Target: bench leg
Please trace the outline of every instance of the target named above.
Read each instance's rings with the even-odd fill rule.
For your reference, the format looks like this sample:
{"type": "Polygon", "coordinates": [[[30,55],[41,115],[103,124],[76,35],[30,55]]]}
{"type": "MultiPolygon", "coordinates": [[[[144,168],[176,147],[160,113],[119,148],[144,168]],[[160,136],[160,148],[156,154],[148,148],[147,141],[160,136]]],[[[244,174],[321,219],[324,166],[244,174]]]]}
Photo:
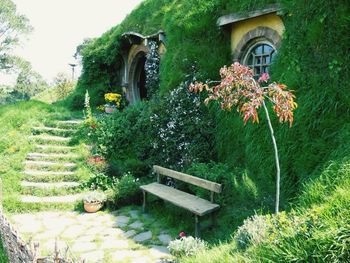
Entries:
{"type": "Polygon", "coordinates": [[[146,211],[146,207],[147,195],[146,191],[143,190],[143,199],[142,212],[145,213],[146,211]]]}
{"type": "Polygon", "coordinates": [[[200,223],[198,215],[195,215],[195,237],[199,238],[200,236],[200,223]]]}

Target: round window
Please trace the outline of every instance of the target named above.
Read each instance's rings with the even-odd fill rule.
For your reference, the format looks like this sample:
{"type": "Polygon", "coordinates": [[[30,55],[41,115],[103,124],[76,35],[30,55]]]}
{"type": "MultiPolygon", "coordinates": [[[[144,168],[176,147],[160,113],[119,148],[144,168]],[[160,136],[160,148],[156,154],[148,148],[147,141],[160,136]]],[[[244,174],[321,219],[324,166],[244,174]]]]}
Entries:
{"type": "Polygon", "coordinates": [[[276,54],[276,51],[274,47],[270,44],[263,42],[259,42],[249,47],[244,57],[243,64],[253,69],[254,73],[254,76],[257,77],[266,72],[268,72],[268,66],[270,65],[276,54]]]}

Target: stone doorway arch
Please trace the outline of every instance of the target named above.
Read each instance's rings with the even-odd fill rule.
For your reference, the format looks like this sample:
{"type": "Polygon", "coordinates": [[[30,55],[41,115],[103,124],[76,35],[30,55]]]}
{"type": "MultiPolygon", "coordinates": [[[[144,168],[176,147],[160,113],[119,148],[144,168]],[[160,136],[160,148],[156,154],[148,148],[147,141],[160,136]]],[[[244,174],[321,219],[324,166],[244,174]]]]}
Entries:
{"type": "Polygon", "coordinates": [[[146,54],[147,54],[146,50],[142,50],[137,53],[133,57],[130,65],[129,74],[129,94],[130,102],[133,104],[139,101],[147,98],[146,77],[145,66],[146,58],[146,54]]]}

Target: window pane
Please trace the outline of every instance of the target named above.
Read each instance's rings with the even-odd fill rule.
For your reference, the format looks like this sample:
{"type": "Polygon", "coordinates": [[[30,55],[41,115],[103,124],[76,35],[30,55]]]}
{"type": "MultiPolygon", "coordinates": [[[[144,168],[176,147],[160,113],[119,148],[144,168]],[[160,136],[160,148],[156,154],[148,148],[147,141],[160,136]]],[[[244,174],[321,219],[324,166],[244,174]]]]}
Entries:
{"type": "Polygon", "coordinates": [[[243,61],[244,64],[249,67],[254,69],[254,71],[255,77],[259,77],[262,73],[267,72],[268,72],[268,67],[271,63],[276,54],[275,50],[272,46],[265,43],[258,43],[253,46],[254,47],[249,48],[249,53],[246,53],[245,57],[245,61],[243,61]]]}
{"type": "Polygon", "coordinates": [[[249,65],[253,65],[253,55],[252,54],[250,55],[249,56],[247,64],[249,65]]]}
{"type": "Polygon", "coordinates": [[[260,45],[255,48],[255,52],[253,52],[257,55],[259,55],[263,53],[263,45],[260,45]]]}

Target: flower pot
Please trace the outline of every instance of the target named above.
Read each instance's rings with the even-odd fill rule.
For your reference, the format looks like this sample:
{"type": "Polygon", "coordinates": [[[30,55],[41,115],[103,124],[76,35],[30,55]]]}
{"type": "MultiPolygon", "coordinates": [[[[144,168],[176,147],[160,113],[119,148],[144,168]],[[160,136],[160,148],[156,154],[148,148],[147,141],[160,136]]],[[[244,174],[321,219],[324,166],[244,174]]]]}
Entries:
{"type": "Polygon", "coordinates": [[[105,112],[109,114],[114,112],[116,109],[116,107],[109,106],[105,106],[105,112]]]}
{"type": "Polygon", "coordinates": [[[84,202],[84,208],[86,212],[90,213],[94,213],[98,211],[102,208],[103,204],[102,202],[96,202],[92,203],[84,202]]]}

